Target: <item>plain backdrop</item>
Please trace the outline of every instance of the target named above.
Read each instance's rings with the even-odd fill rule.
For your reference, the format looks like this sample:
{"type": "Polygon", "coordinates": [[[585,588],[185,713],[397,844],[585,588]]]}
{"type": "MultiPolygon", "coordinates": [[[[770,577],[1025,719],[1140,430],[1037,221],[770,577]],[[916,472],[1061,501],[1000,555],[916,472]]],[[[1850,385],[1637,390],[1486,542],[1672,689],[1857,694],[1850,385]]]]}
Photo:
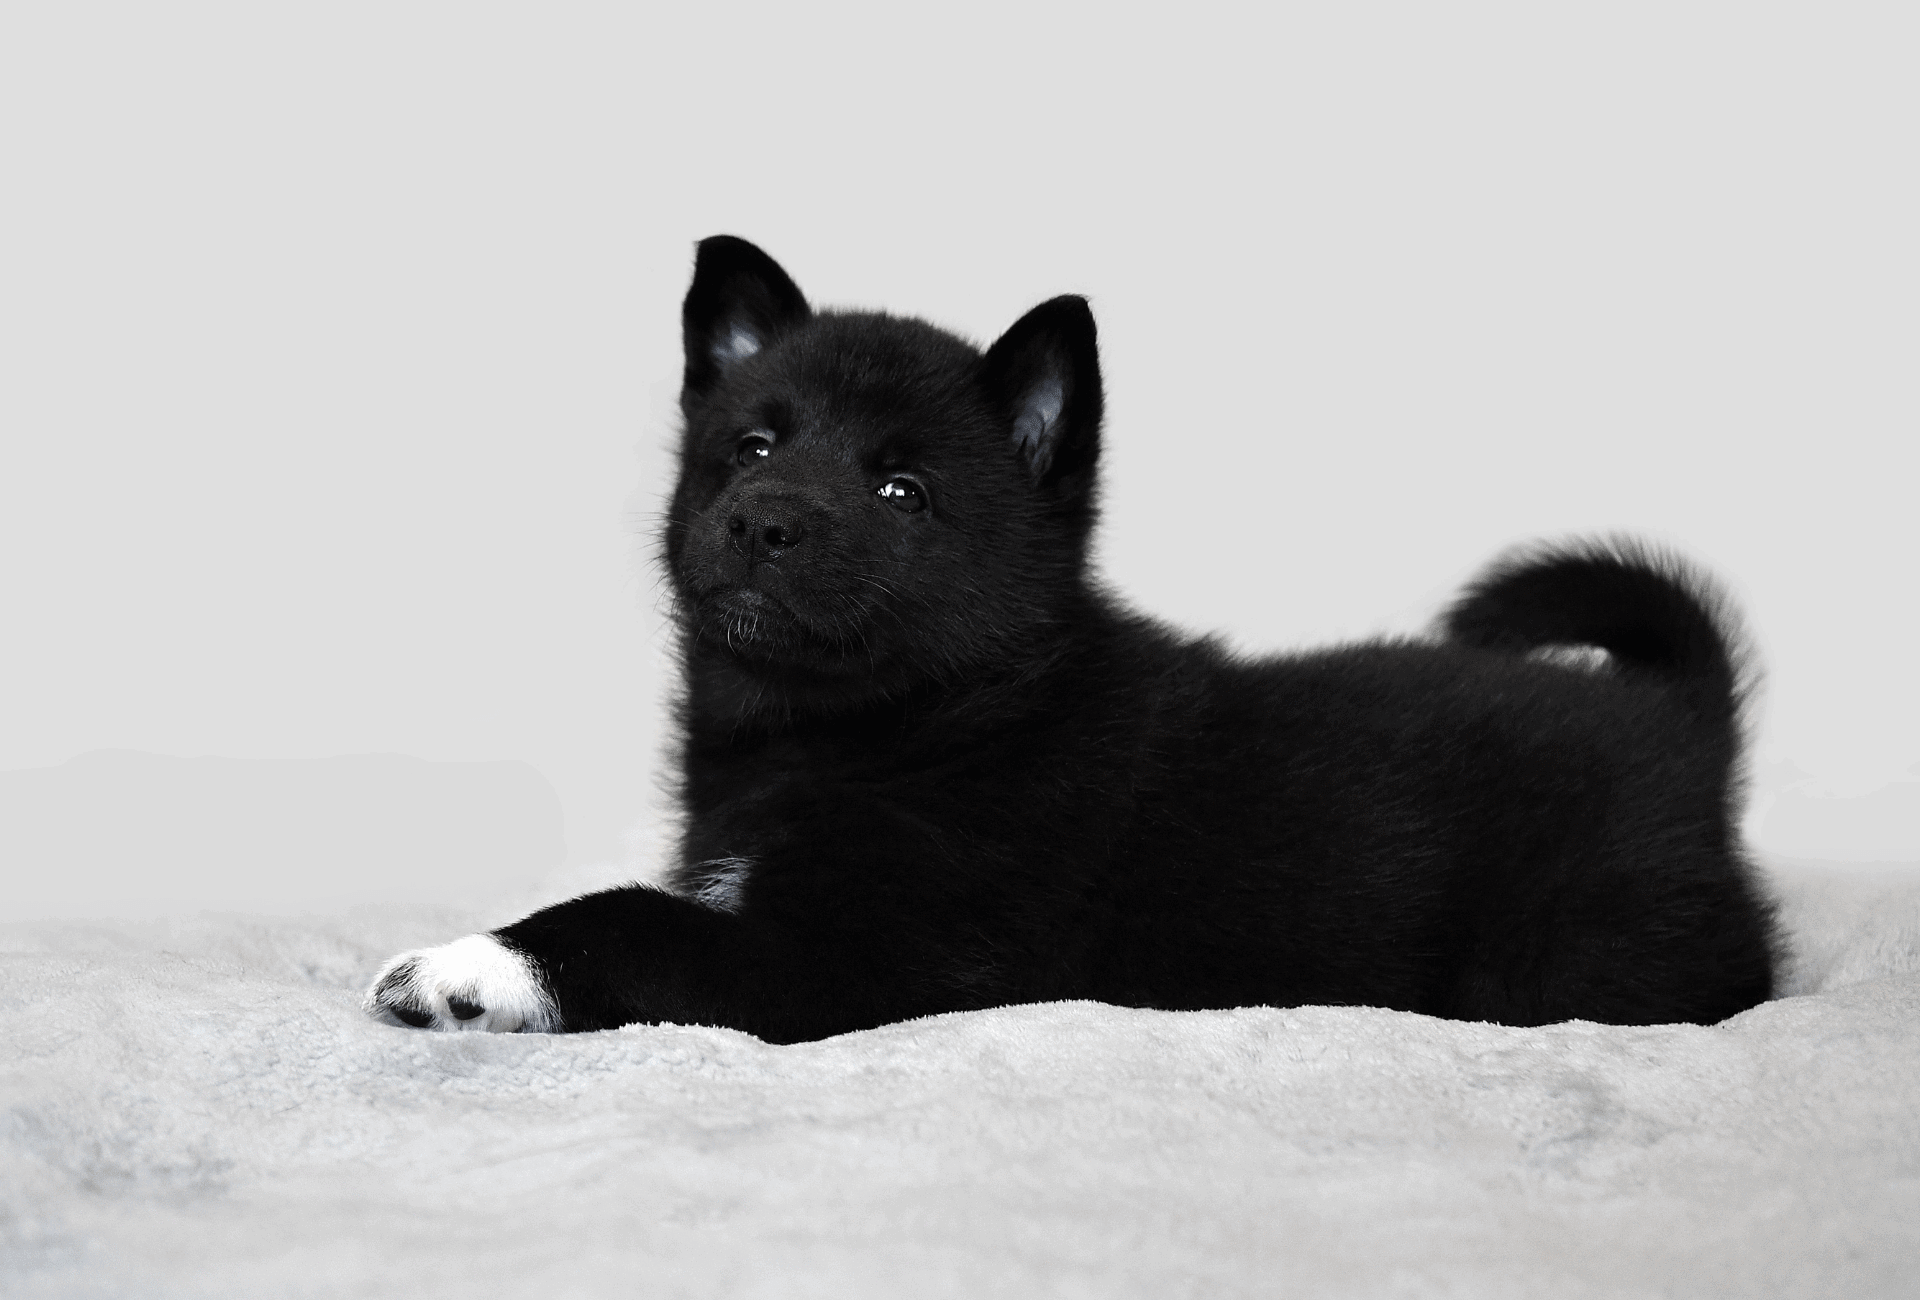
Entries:
{"type": "Polygon", "coordinates": [[[1920,269],[1920,19],[1904,6],[1601,5],[1082,6],[71,5],[8,5],[0,29],[0,865],[43,909],[104,908],[131,891],[164,903],[377,901],[387,890],[460,889],[460,860],[488,878],[657,858],[668,645],[649,551],[674,429],[678,309],[698,237],[732,231],[767,247],[816,301],[917,313],[985,343],[1033,303],[1065,291],[1092,297],[1110,390],[1102,570],[1123,594],[1169,619],[1264,650],[1416,628],[1490,555],[1523,538],[1623,529],[1675,544],[1722,574],[1747,610],[1767,671],[1750,830],[1760,848],[1798,857],[1920,860],[1920,686],[1914,671],[1920,269]],[[413,845],[366,868],[373,844],[413,845]]]}

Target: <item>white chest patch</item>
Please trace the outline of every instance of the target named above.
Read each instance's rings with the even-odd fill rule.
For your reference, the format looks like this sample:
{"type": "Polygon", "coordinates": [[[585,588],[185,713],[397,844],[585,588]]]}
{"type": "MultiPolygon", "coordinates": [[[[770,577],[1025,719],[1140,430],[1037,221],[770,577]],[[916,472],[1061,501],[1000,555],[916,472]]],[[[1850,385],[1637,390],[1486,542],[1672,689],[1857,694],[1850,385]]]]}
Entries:
{"type": "Polygon", "coordinates": [[[699,864],[705,878],[704,882],[694,894],[694,901],[705,907],[730,914],[738,912],[744,904],[746,884],[753,865],[749,858],[729,857],[709,861],[699,864]]]}
{"type": "Polygon", "coordinates": [[[562,1024],[556,1004],[541,984],[533,961],[487,934],[473,934],[438,947],[402,953],[385,964],[369,990],[365,1005],[369,1013],[389,1024],[448,1032],[557,1032],[562,1024]]]}

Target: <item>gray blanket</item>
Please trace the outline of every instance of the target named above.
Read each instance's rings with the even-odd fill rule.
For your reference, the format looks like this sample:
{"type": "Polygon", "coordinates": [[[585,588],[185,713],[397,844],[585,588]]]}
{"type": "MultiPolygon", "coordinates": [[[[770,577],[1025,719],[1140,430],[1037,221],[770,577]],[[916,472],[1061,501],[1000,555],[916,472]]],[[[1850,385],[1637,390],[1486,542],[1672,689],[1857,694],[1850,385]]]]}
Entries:
{"type": "Polygon", "coordinates": [[[296,920],[213,914],[165,923],[27,922],[6,927],[0,1290],[8,1296],[1141,1296],[1888,1296],[1920,1294],[1920,872],[1802,871],[1781,879],[1796,954],[1782,998],[1718,1026],[1501,1028],[1356,1007],[1159,1014],[1076,1002],[943,1016],[802,1046],[772,1047],[728,1030],[664,1026],[576,1036],[432,1036],[370,1024],[356,1009],[364,981],[392,951],[461,934],[475,918],[420,910],[296,920]]]}

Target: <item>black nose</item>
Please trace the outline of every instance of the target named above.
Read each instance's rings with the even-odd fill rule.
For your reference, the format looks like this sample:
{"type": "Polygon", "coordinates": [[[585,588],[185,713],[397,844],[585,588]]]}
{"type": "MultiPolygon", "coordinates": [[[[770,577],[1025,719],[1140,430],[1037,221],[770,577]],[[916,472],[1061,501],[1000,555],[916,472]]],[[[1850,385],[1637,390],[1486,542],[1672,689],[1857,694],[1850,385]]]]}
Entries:
{"type": "Polygon", "coordinates": [[[772,502],[756,502],[738,509],[730,518],[728,524],[729,541],[735,551],[751,561],[774,561],[800,543],[805,533],[797,509],[772,502]]]}

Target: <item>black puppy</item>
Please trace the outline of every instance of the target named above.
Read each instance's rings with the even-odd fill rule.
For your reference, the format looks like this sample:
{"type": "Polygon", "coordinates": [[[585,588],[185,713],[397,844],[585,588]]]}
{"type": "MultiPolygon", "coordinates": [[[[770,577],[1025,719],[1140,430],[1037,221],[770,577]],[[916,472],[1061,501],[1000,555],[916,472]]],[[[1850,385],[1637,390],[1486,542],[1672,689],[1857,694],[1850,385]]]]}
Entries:
{"type": "Polygon", "coordinates": [[[394,958],[368,995],[375,1014],[419,1028],[560,1031],[668,1021],[734,1026],[773,1041],[806,1040],[930,1013],[1075,997],[1156,1009],[1348,1003],[1523,1025],[1578,1018],[1621,1023],[1716,1022],[1770,996],[1773,933],[1734,830],[1740,687],[1731,620],[1709,585],[1671,559],[1623,542],[1545,549],[1492,570],[1445,616],[1441,637],[1250,661],[1118,607],[1087,574],[1103,401],[1093,321],[1083,298],[1061,296],[1034,309],[985,352],[916,319],[813,310],[783,270],[751,243],[719,236],[702,242],[685,310],[684,443],[664,544],[684,645],[683,845],[674,891],[634,886],[566,901],[493,933],[394,958]],[[1574,667],[1548,647],[1600,647],[1574,667]]]}

